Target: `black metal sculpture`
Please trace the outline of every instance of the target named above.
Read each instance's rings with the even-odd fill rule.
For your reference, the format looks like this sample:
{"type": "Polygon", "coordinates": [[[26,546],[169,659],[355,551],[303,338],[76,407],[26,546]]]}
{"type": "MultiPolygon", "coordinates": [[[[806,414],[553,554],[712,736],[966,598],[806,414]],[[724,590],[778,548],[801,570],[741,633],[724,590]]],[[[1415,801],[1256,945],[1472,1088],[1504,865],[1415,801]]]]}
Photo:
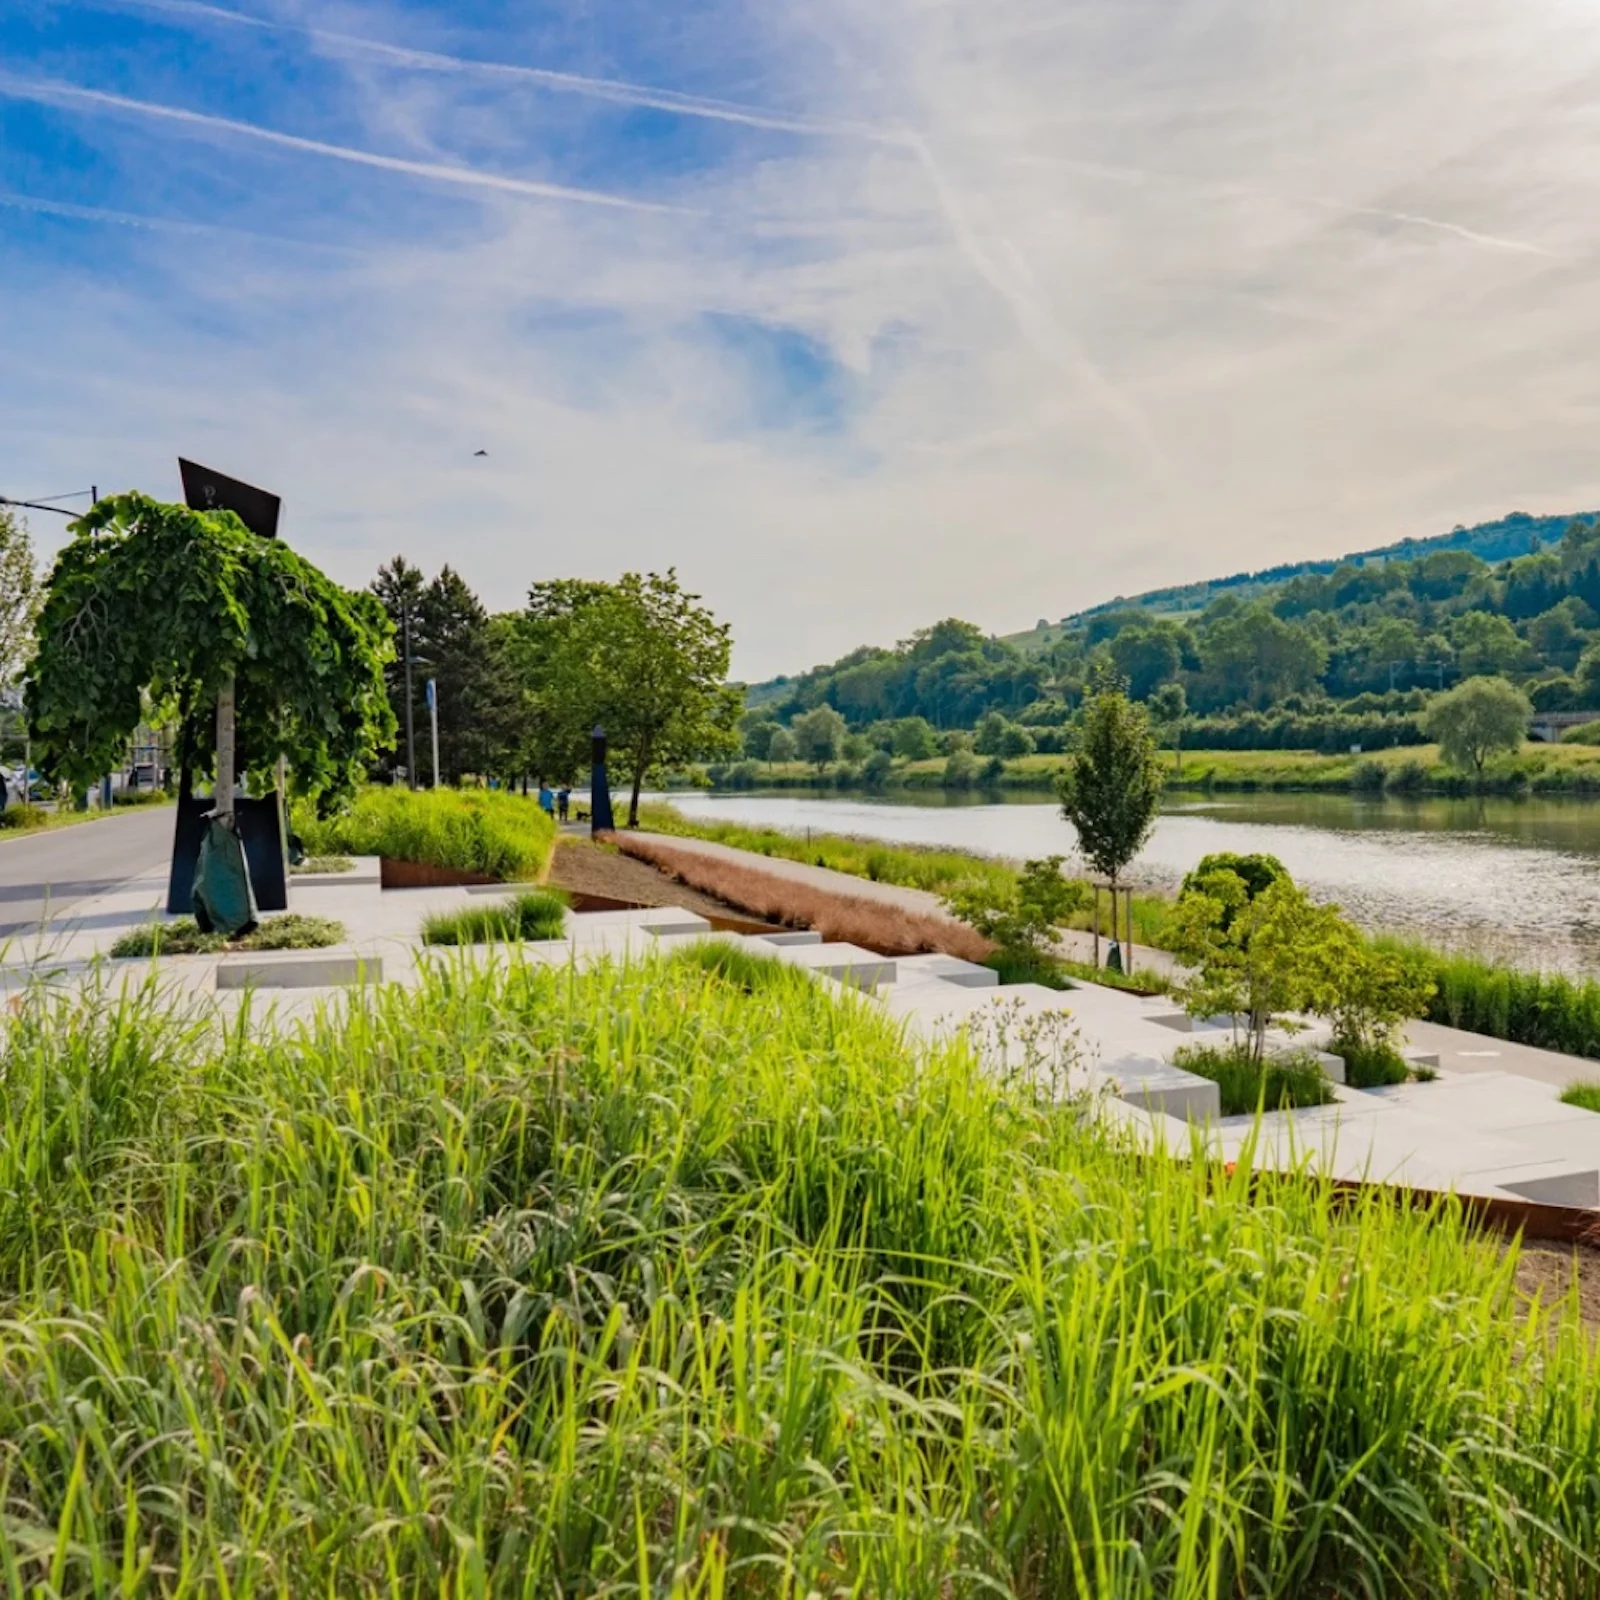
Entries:
{"type": "Polygon", "coordinates": [[[592,734],[591,813],[591,834],[613,832],[615,825],[607,775],[607,743],[604,729],[596,725],[592,734]]]}

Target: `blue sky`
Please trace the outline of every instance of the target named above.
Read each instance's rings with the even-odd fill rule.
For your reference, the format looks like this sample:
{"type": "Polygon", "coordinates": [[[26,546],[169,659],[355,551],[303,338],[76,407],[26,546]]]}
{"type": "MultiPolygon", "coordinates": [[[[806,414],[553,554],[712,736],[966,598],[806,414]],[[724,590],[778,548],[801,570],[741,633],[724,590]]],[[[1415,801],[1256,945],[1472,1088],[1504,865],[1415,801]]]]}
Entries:
{"type": "Polygon", "coordinates": [[[1515,508],[1550,511],[1600,504],[1596,349],[1600,23],[1582,0],[1350,0],[1338,7],[1269,7],[1256,0],[708,0],[695,4],[419,4],[393,0],[10,0],[0,13],[0,493],[51,494],[94,484],[174,494],[180,452],[283,493],[287,536],[345,582],[362,584],[389,555],[457,565],[494,606],[514,606],[533,578],[673,565],[734,624],[741,673],[790,670],[954,612],[1003,630],[1139,587],[1434,531],[1515,508]]]}

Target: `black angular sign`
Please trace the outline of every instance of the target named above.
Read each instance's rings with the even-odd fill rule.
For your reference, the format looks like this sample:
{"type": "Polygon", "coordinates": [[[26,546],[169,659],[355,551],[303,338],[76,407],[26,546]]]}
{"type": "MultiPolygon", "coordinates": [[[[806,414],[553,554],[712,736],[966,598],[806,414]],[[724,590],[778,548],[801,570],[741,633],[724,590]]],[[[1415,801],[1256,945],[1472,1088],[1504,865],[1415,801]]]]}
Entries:
{"type": "Polygon", "coordinates": [[[184,459],[180,457],[179,464],[186,504],[193,509],[207,511],[232,510],[251,532],[265,538],[276,538],[281,502],[280,497],[184,459]]]}

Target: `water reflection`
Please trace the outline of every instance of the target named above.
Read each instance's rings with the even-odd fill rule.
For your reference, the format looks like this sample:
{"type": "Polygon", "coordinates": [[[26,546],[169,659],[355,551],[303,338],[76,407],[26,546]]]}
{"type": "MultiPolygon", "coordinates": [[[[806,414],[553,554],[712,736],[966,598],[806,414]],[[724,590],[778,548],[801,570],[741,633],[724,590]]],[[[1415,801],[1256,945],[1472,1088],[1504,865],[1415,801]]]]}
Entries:
{"type": "MultiPolygon", "coordinates": [[[[1397,800],[1324,795],[1177,796],[1167,805],[1137,866],[1146,881],[1171,888],[1202,854],[1218,850],[1271,851],[1318,896],[1337,901],[1363,926],[1416,933],[1437,944],[1473,949],[1518,964],[1577,972],[1600,971],[1600,806],[1578,801],[1480,799],[1397,800]]],[[[1075,837],[1048,795],[897,794],[891,798],[787,791],[670,797],[688,815],[748,821],[790,830],[816,829],[1016,857],[1073,852],[1075,837]]]]}

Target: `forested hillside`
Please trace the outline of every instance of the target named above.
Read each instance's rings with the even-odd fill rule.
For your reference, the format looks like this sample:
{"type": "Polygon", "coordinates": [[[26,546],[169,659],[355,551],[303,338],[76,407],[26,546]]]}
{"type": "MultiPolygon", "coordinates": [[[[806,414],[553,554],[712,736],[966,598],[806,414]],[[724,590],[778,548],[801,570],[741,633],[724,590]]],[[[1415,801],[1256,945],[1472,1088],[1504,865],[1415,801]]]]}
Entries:
{"type": "Polygon", "coordinates": [[[1577,519],[1543,547],[1494,565],[1468,549],[1429,540],[1418,556],[1384,551],[1385,559],[1336,563],[1260,585],[1246,594],[1226,585],[1196,613],[1176,616],[1150,604],[1102,609],[1062,628],[1044,649],[1025,650],[950,618],[889,649],[866,647],[811,672],[762,686],[746,719],[757,749],[769,742],[774,724],[793,726],[805,755],[806,714],[830,708],[840,740],[857,733],[870,745],[894,750],[896,727],[907,725],[901,753],[943,731],[982,728],[979,746],[1055,749],[1089,678],[1104,664],[1126,679],[1134,696],[1173,706],[1175,685],[1198,734],[1226,747],[1375,747],[1418,741],[1416,719],[1429,694],[1471,675],[1502,675],[1521,685],[1540,709],[1600,708],[1600,519],[1577,519]]]}

